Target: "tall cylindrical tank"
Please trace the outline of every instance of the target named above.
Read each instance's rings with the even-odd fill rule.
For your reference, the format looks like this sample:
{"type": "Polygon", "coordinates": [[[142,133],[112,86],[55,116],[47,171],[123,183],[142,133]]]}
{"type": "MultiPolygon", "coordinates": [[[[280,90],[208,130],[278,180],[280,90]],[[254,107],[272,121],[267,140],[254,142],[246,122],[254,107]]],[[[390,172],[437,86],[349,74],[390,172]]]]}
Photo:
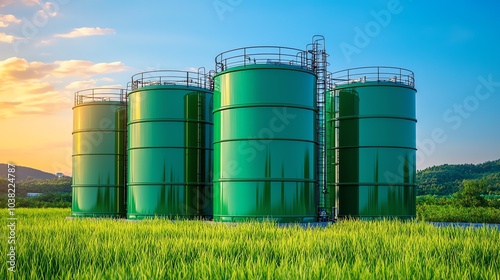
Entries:
{"type": "Polygon", "coordinates": [[[214,220],[227,222],[253,219],[258,220],[268,219],[280,222],[308,222],[316,220],[315,188],[317,183],[316,172],[317,143],[315,122],[317,114],[316,103],[316,76],[311,70],[309,60],[306,53],[300,50],[277,47],[252,47],[238,49],[223,53],[216,57],[217,71],[214,80],[215,85],[214,90],[214,220]]]}
{"type": "Polygon", "coordinates": [[[330,95],[334,115],[329,121],[328,126],[333,128],[336,139],[332,138],[327,149],[333,150],[333,157],[337,168],[335,176],[330,176],[330,185],[333,181],[337,189],[339,218],[354,217],[363,219],[386,218],[396,218],[403,219],[416,217],[416,108],[415,104],[416,92],[413,72],[405,69],[388,67],[365,67],[340,71],[332,74],[334,87],[330,95]]]}
{"type": "Polygon", "coordinates": [[[75,93],[75,101],[73,109],[73,117],[72,196],[72,216],[79,217],[119,217],[125,215],[124,198],[125,177],[124,172],[124,139],[126,128],[126,106],[125,91],[121,89],[109,88],[98,88],[80,91],[75,93]]]}
{"type": "Polygon", "coordinates": [[[129,94],[128,135],[128,175],[127,218],[132,219],[140,219],[161,216],[169,218],[212,218],[212,185],[211,181],[213,125],[212,116],[212,93],[208,76],[202,73],[178,71],[153,71],[137,74],[132,77],[132,90],[129,94]]]}
{"type": "Polygon", "coordinates": [[[326,139],[325,143],[326,159],[326,184],[327,192],[324,196],[325,209],[329,218],[334,219],[336,214],[335,212],[337,208],[336,203],[336,189],[335,182],[337,167],[337,162],[335,150],[336,137],[335,128],[335,123],[333,120],[335,116],[335,110],[334,95],[332,91],[325,91],[325,127],[326,139]]]}

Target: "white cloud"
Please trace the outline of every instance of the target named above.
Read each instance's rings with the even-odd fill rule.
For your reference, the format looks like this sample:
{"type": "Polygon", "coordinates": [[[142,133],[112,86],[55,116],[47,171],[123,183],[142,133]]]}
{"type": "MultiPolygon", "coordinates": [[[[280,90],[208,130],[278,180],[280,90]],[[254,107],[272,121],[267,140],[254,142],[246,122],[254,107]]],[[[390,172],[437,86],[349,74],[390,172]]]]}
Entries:
{"type": "Polygon", "coordinates": [[[30,6],[36,5],[40,5],[40,0],[22,0],[23,4],[30,6]]]}
{"type": "Polygon", "coordinates": [[[21,20],[15,17],[14,15],[10,14],[6,14],[4,15],[0,15],[0,27],[7,27],[12,23],[18,24],[21,23],[21,20]]]}
{"type": "Polygon", "coordinates": [[[111,82],[115,81],[111,78],[105,78],[107,77],[100,79],[102,81],[107,82],[111,82]]]}
{"type": "MultiPolygon", "coordinates": [[[[75,92],[81,90],[92,88],[98,88],[97,84],[100,82],[104,82],[108,83],[113,82],[113,79],[109,78],[102,78],[100,79],[92,79],[88,80],[76,81],[72,82],[65,87],[65,89],[75,91],[75,92]]],[[[115,87],[120,89],[121,85],[117,85],[116,84],[112,85],[107,85],[103,87],[109,88],[107,87],[115,88],[115,87]]]]}
{"type": "Polygon", "coordinates": [[[53,17],[57,16],[57,9],[55,5],[58,5],[51,2],[45,2],[43,6],[42,7],[43,9],[38,11],[38,13],[46,14],[47,15],[51,17],[53,17]]]}
{"type": "Polygon", "coordinates": [[[111,83],[113,80],[109,78],[95,78],[95,76],[115,72],[125,71],[126,67],[121,62],[101,63],[80,60],[58,61],[48,63],[33,61],[30,62],[25,59],[16,57],[11,57],[0,62],[0,77],[2,77],[0,92],[0,119],[14,117],[28,114],[33,115],[42,114],[46,115],[58,112],[71,107],[73,102],[72,97],[75,91],[94,86],[99,83],[111,83]],[[89,80],[81,80],[82,77],[89,77],[89,80]]]}
{"type": "Polygon", "coordinates": [[[11,35],[5,34],[7,33],[0,32],[0,42],[7,43],[11,43],[15,40],[19,39],[20,38],[11,35]]]}
{"type": "Polygon", "coordinates": [[[56,34],[55,37],[66,38],[75,38],[80,37],[91,36],[104,35],[115,34],[115,30],[111,28],[107,28],[93,27],[94,28],[87,27],[84,27],[80,28],[74,28],[71,32],[63,34],[56,34]]]}
{"type": "Polygon", "coordinates": [[[1,0],[0,4],[0,8],[2,8],[12,3],[14,1],[12,0],[1,0]]]}
{"type": "Polygon", "coordinates": [[[125,71],[127,68],[123,63],[119,61],[107,63],[95,63],[90,61],[78,60],[69,60],[65,61],[56,61],[53,63],[57,65],[57,67],[53,72],[55,76],[62,77],[76,75],[83,77],[88,77],[99,74],[119,72],[125,71]]]}
{"type": "Polygon", "coordinates": [[[41,40],[38,45],[48,45],[52,44],[52,40],[48,39],[50,40],[41,40]]]}
{"type": "MultiPolygon", "coordinates": [[[[26,6],[38,6],[47,7],[47,4],[48,3],[50,3],[48,5],[54,5],[54,3],[52,2],[42,2],[43,1],[37,0],[20,0],[22,1],[16,0],[16,4],[20,4],[26,6]]],[[[7,6],[15,2],[14,0],[0,0],[0,8],[7,6]]]]}

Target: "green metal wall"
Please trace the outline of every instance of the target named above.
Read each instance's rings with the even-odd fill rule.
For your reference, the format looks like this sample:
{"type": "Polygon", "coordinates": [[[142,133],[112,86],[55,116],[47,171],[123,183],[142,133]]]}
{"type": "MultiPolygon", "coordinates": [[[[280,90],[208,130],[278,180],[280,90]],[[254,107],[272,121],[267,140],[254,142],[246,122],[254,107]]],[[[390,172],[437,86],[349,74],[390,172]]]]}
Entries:
{"type": "Polygon", "coordinates": [[[316,220],[315,188],[316,184],[316,156],[317,150],[315,125],[316,111],[315,95],[316,91],[316,76],[311,72],[295,66],[257,64],[231,68],[215,75],[214,104],[214,220],[227,222],[254,219],[260,220],[269,219],[281,222],[307,222],[316,220]]]}
{"type": "Polygon", "coordinates": [[[335,141],[336,137],[335,130],[335,124],[334,120],[335,116],[335,112],[334,93],[331,91],[325,91],[325,98],[326,102],[325,107],[325,126],[326,140],[325,144],[326,158],[326,178],[327,194],[323,194],[324,198],[325,207],[327,214],[330,219],[333,219],[335,214],[334,212],[336,207],[336,187],[335,183],[336,173],[336,168],[337,162],[335,150],[335,141]]]}
{"type": "Polygon", "coordinates": [[[129,94],[128,145],[127,218],[132,219],[140,219],[157,216],[172,218],[210,218],[212,214],[212,186],[211,182],[212,164],[212,130],[213,126],[211,110],[212,92],[201,88],[176,85],[154,85],[137,89],[129,94]]]}
{"type": "Polygon", "coordinates": [[[124,202],[124,143],[126,115],[125,103],[114,101],[96,101],[77,105],[73,109],[73,154],[72,159],[73,163],[72,176],[73,180],[72,189],[72,216],[79,217],[119,217],[125,215],[124,202]]]}
{"type": "Polygon", "coordinates": [[[400,83],[388,82],[365,82],[337,86],[334,91],[332,107],[337,109],[327,126],[337,130],[338,142],[335,148],[335,138],[330,139],[327,149],[331,150],[333,145],[337,153],[332,156],[338,156],[338,178],[330,177],[338,188],[339,218],[356,217],[364,219],[383,218],[415,218],[416,214],[416,129],[415,100],[416,90],[412,87],[400,83]]]}

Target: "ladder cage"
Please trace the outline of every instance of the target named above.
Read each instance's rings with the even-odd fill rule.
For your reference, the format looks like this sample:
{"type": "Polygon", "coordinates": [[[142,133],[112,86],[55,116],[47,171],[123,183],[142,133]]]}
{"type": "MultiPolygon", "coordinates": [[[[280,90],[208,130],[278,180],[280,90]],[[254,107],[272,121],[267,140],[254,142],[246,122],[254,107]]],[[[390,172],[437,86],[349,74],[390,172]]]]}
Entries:
{"type": "Polygon", "coordinates": [[[316,123],[317,153],[316,171],[317,181],[316,199],[318,207],[318,216],[320,221],[328,220],[325,200],[328,199],[327,178],[326,179],[327,164],[326,141],[327,137],[325,128],[326,124],[325,116],[326,114],[326,97],[325,95],[328,88],[328,83],[329,77],[327,69],[328,65],[325,38],[321,35],[315,35],[312,39],[312,43],[307,46],[307,52],[311,57],[312,65],[312,69],[317,76],[316,89],[316,102],[317,112],[316,123]]]}

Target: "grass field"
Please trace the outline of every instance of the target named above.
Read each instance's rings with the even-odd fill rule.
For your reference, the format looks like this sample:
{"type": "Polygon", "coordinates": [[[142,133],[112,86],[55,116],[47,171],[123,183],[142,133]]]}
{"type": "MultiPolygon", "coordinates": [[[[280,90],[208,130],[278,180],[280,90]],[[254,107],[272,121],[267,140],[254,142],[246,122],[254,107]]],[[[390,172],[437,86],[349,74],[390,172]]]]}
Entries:
{"type": "MultiPolygon", "coordinates": [[[[121,220],[64,220],[70,213],[69,209],[17,209],[16,243],[17,271],[13,273],[7,271],[8,265],[5,260],[1,265],[0,279],[361,279],[500,279],[500,232],[496,229],[440,228],[421,222],[378,221],[374,222],[344,221],[324,228],[304,229],[296,226],[283,228],[270,223],[249,223],[234,225],[189,221],[172,222],[163,220],[132,222],[121,220]]],[[[3,225],[1,242],[2,254],[6,257],[8,228],[3,225]]]]}

